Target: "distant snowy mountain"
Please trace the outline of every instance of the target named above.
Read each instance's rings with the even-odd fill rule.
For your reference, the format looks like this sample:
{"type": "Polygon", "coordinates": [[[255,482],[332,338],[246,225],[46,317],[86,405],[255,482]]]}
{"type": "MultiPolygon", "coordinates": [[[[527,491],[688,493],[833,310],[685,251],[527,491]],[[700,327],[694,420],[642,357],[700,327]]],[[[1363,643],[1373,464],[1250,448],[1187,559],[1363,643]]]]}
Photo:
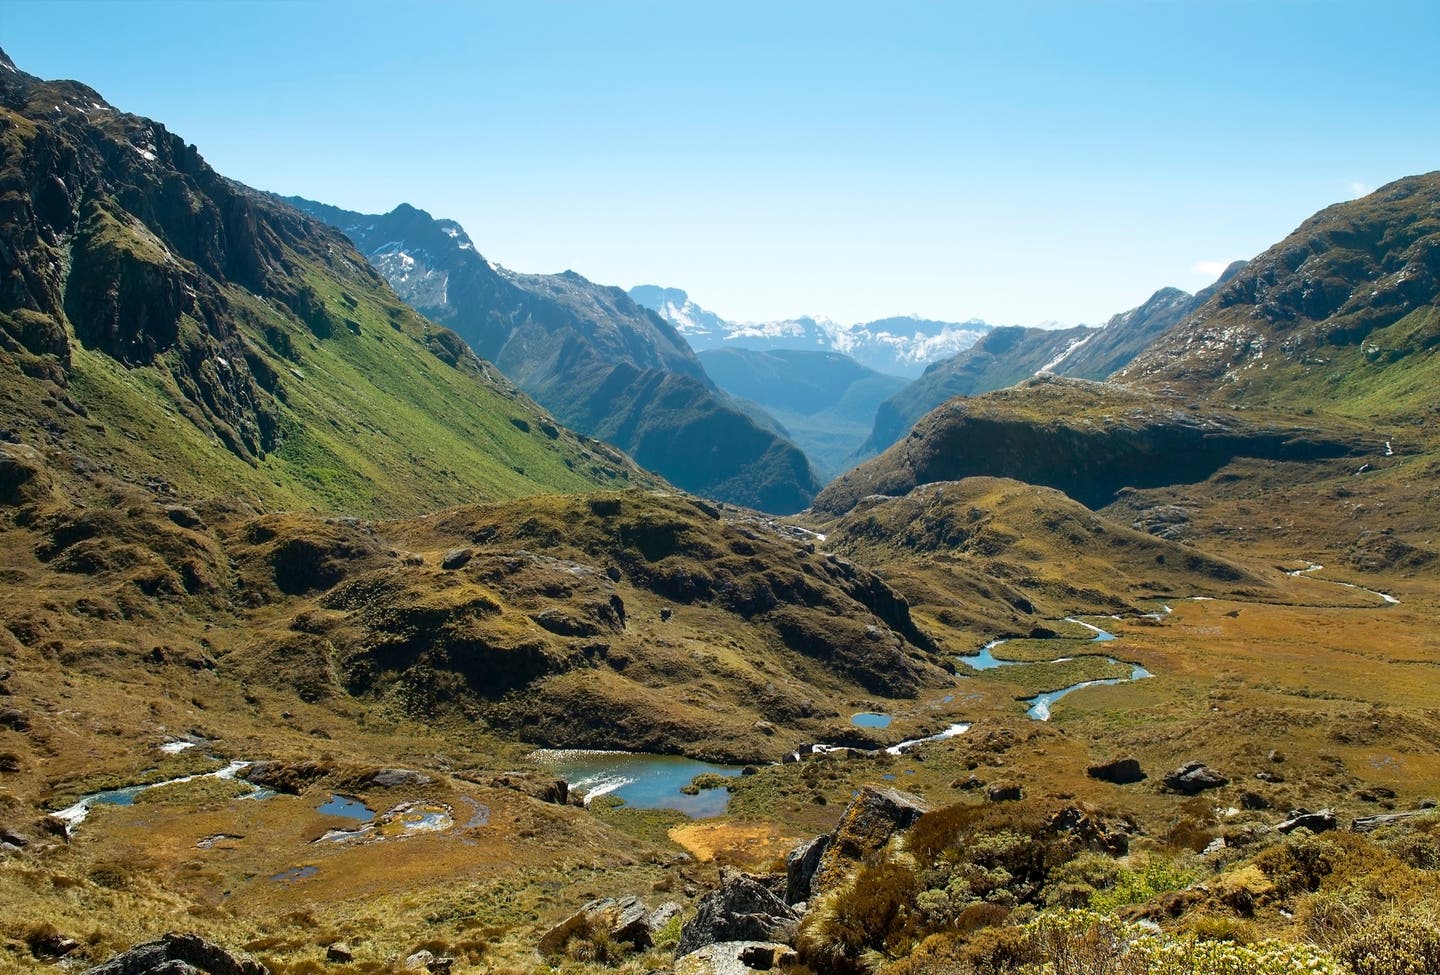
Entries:
{"type": "Polygon", "coordinates": [[[760,351],[790,350],[839,352],[880,373],[917,378],[928,365],[963,352],[993,328],[979,319],[956,323],[901,316],[847,326],[825,318],[803,316],[794,319],[757,323],[733,323],[694,303],[682,289],[645,285],[632,288],[628,294],[639,304],[652,309],[674,326],[697,351],[732,348],[760,351]]]}

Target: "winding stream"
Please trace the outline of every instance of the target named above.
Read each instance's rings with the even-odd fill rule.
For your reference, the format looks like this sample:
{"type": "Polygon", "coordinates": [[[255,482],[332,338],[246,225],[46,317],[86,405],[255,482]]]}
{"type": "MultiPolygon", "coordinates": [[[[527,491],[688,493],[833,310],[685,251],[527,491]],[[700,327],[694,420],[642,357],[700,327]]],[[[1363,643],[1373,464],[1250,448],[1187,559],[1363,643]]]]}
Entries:
{"type": "MultiPolygon", "coordinates": [[[[1086,680],[1055,690],[1047,691],[1022,700],[1029,705],[1025,714],[1033,720],[1048,721],[1051,715],[1051,705],[1068,694],[1086,687],[1121,684],[1154,676],[1138,663],[1125,661],[1132,668],[1129,677],[1086,680]]],[[[1050,661],[1024,661],[1000,659],[993,656],[993,649],[1003,643],[1003,638],[989,641],[976,654],[957,656],[957,660],[978,671],[1010,666],[1027,666],[1046,663],[1063,663],[1076,659],[1070,656],[1060,657],[1050,661]]],[[[1095,634],[1088,642],[1093,643],[1114,641],[1119,637],[1100,627],[1074,617],[1066,617],[1065,621],[1088,629],[1095,634]]],[[[1164,605],[1162,612],[1147,614],[1157,618],[1172,611],[1168,605],[1164,605]]],[[[1111,665],[1123,663],[1115,658],[1106,656],[1105,661],[1111,665]]]]}

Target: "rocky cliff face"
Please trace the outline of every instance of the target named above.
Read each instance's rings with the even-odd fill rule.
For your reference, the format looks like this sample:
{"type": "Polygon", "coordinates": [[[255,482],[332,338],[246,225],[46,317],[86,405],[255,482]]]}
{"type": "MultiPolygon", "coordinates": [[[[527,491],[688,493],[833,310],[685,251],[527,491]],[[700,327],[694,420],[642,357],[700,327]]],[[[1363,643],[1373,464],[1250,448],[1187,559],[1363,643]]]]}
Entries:
{"type": "Polygon", "coordinates": [[[1305,460],[1383,452],[1380,441],[1277,417],[1206,408],[1174,398],[1119,386],[1046,376],[973,399],[955,399],[926,415],[902,442],[831,483],[813,502],[816,509],[840,515],[868,494],[903,495],[919,484],[984,475],[1009,478],[1058,489],[1094,509],[1106,505],[1121,487],[1145,487],[1201,481],[1237,457],[1288,460],[1305,460]]]}
{"type": "Polygon", "coordinates": [[[558,427],[446,331],[406,310],[342,234],[277,200],[218,175],[192,147],[159,123],[119,111],[83,84],[35,79],[0,57],[0,369],[9,437],[52,441],[102,464],[107,456],[139,477],[239,490],[288,503],[406,508],[406,499],[510,496],[545,485],[581,487],[603,467],[624,481],[637,472],[613,450],[592,451],[558,427]],[[494,429],[499,440],[479,448],[479,428],[494,429]],[[391,490],[408,465],[412,490],[391,490]]]}
{"type": "Polygon", "coordinates": [[[239,330],[236,310],[218,284],[233,281],[301,315],[315,316],[315,298],[294,277],[285,253],[288,248],[311,249],[295,218],[278,220],[261,198],[212,172],[195,150],[159,124],[114,110],[89,88],[73,82],[46,83],[7,66],[0,70],[0,127],[4,149],[0,190],[0,340],[7,350],[24,356],[26,370],[64,383],[72,339],[129,367],[146,366],[165,372],[194,408],[193,416],[233,452],[251,461],[275,447],[279,431],[274,372],[254,361],[239,330]]]}

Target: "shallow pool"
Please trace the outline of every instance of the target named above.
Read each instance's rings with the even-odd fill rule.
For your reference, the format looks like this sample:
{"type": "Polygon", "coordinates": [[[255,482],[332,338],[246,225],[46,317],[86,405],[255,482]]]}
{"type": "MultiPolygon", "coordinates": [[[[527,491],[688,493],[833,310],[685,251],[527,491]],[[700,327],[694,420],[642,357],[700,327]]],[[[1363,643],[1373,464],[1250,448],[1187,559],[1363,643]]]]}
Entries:
{"type": "Polygon", "coordinates": [[[683,757],[614,751],[542,749],[532,754],[532,759],[565,780],[571,788],[585,791],[587,803],[598,796],[613,794],[633,807],[651,809],[673,809],[696,818],[716,816],[725,813],[730,797],[726,788],[703,789],[696,795],[685,795],[679,791],[700,773],[713,773],[729,777],[739,777],[742,767],[713,764],[683,757]]]}

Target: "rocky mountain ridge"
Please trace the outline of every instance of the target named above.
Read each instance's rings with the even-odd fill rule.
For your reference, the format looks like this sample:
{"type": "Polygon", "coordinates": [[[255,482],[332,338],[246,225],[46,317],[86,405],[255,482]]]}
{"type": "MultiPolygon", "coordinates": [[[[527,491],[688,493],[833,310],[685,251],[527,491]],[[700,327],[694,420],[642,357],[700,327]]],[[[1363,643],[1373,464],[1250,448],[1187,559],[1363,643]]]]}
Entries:
{"type": "Polygon", "coordinates": [[[786,350],[839,352],[882,374],[906,377],[917,376],[927,365],[965,350],[993,327],[978,319],[957,323],[931,320],[913,316],[899,316],[863,323],[845,325],[828,319],[805,316],[792,319],[755,323],[732,323],[694,303],[682,289],[643,285],[629,289],[632,298],[669,320],[698,352],[729,347],[760,351],[786,350]]]}
{"type": "Polygon", "coordinates": [[[489,263],[458,224],[403,204],[386,215],[366,215],[294,197],[289,201],[345,232],[384,275],[397,292],[423,314],[453,327],[474,349],[568,425],[614,444],[679,486],[718,499],[781,513],[802,509],[820,486],[803,453],[762,417],[758,423],[716,388],[682,336],[660,316],[636,304],[620,289],[596,285],[571,270],[555,275],[517,274],[489,263]]]}

